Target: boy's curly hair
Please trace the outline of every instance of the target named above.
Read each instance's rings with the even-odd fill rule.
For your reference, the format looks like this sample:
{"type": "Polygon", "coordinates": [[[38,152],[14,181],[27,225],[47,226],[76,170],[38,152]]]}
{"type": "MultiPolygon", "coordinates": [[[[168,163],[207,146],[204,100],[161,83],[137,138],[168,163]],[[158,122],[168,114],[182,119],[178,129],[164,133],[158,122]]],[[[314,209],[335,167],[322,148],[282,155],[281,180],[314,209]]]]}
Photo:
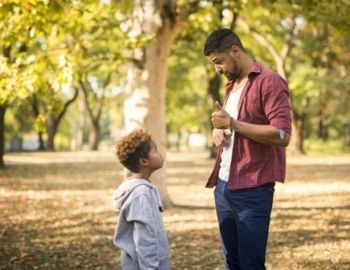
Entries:
{"type": "Polygon", "coordinates": [[[116,143],[116,155],[123,166],[130,170],[130,171],[135,173],[139,172],[139,158],[147,158],[149,153],[151,149],[151,135],[147,132],[141,129],[138,129],[133,131],[127,135],[119,139],[116,143]]]}

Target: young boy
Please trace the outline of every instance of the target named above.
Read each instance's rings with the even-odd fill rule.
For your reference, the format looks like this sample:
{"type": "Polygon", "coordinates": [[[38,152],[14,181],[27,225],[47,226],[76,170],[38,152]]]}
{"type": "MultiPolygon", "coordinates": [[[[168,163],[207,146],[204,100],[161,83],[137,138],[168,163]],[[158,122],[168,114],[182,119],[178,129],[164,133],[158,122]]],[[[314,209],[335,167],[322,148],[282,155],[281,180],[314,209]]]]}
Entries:
{"type": "Polygon", "coordinates": [[[157,149],[156,145],[149,134],[142,130],[136,130],[123,137],[116,143],[116,155],[123,166],[130,170],[132,174],[130,178],[122,183],[115,192],[113,198],[113,206],[120,211],[114,237],[114,245],[122,250],[120,260],[122,270],[128,270],[155,269],[164,270],[170,269],[169,260],[168,242],[161,214],[162,208],[160,197],[156,187],[151,184],[150,179],[151,174],[162,167],[164,162],[162,155],[157,149]]]}

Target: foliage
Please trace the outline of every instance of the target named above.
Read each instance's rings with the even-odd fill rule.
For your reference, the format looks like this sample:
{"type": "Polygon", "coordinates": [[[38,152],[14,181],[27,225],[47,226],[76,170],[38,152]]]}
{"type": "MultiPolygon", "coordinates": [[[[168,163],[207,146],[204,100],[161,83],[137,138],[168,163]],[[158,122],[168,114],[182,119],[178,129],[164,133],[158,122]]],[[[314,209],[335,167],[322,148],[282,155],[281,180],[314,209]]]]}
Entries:
{"type": "MultiPolygon", "coordinates": [[[[169,63],[166,117],[169,132],[174,133],[181,131],[207,133],[210,129],[208,118],[212,109],[207,84],[214,70],[202,54],[202,47],[209,32],[218,27],[234,28],[237,17],[241,18],[270,41],[276,50],[281,52],[286,41],[292,37],[291,50],[285,63],[295,112],[305,116],[305,127],[303,131],[306,139],[337,140],[350,147],[350,136],[349,79],[350,53],[347,48],[350,41],[350,4],[343,0],[331,1],[277,1],[273,0],[211,1],[178,1],[185,26],[173,45],[169,63]],[[290,24],[296,22],[294,30],[290,32],[290,24]]],[[[44,130],[49,112],[56,113],[61,111],[65,103],[72,95],[80,79],[89,84],[87,100],[94,116],[98,115],[98,107],[103,97],[112,100],[123,99],[122,90],[114,94],[117,85],[123,87],[128,64],[135,49],[145,46],[154,36],[143,36],[132,32],[131,19],[134,5],[133,1],[107,1],[33,0],[27,1],[7,0],[0,3],[0,50],[0,106],[7,107],[7,117],[6,138],[28,132],[44,130]],[[34,96],[38,102],[39,112],[31,117],[30,111],[34,96]]],[[[274,59],[258,41],[238,26],[236,30],[253,56],[265,65],[275,69],[274,59]]],[[[103,130],[108,130],[107,124],[120,126],[122,107],[117,115],[110,118],[112,122],[105,120],[103,130]]],[[[82,111],[63,121],[76,126],[82,111]]]]}
{"type": "Polygon", "coordinates": [[[186,27],[180,34],[173,46],[169,62],[170,69],[168,79],[167,108],[167,124],[170,132],[176,133],[191,132],[200,132],[204,134],[208,133],[210,129],[209,116],[213,108],[213,102],[208,102],[209,97],[208,86],[209,75],[214,69],[203,54],[203,46],[208,34],[213,30],[219,27],[231,27],[233,20],[233,13],[239,11],[241,2],[197,1],[199,2],[187,2],[183,8],[186,17],[186,27]]]}
{"type": "Polygon", "coordinates": [[[0,34],[0,47],[4,53],[0,57],[0,64],[1,68],[0,73],[0,87],[2,90],[0,93],[0,105],[9,102],[17,97],[24,98],[28,96],[35,88],[38,77],[33,71],[32,65],[35,65],[35,55],[27,52],[27,48],[31,46],[38,46],[40,42],[38,38],[48,35],[50,31],[52,23],[62,11],[60,1],[29,1],[7,0],[0,3],[0,27],[2,30],[0,34]]]}
{"type": "Polygon", "coordinates": [[[344,142],[341,140],[333,139],[329,139],[325,141],[321,139],[314,138],[310,138],[305,141],[305,148],[307,153],[310,154],[340,154],[345,153],[349,151],[350,150],[345,147],[344,146],[344,142]]]}
{"type": "MultiPolygon", "coordinates": [[[[106,3],[91,0],[91,1],[8,1],[1,4],[0,11],[3,15],[0,25],[8,30],[1,33],[2,40],[0,44],[5,54],[0,57],[1,66],[0,93],[0,104],[12,105],[15,99],[22,99],[24,103],[32,103],[36,111],[33,115],[37,131],[47,130],[43,123],[48,124],[50,114],[57,118],[64,109],[68,100],[74,95],[74,87],[78,82],[79,78],[93,79],[100,85],[107,80],[111,81],[115,84],[120,82],[122,72],[121,65],[127,61],[128,51],[135,49],[136,47],[149,41],[149,37],[134,36],[128,38],[126,23],[132,6],[123,1],[118,4],[106,3]]],[[[92,91],[88,98],[93,108],[99,101],[94,101],[94,96],[99,95],[99,89],[90,88],[92,91]]],[[[110,91],[113,85],[109,85],[110,91]]]]}
{"type": "Polygon", "coordinates": [[[273,57],[273,53],[266,53],[266,48],[271,47],[282,57],[287,44],[289,43],[289,50],[285,60],[284,67],[289,84],[291,94],[293,113],[300,119],[293,119],[297,122],[301,119],[304,123],[302,132],[307,138],[314,136],[325,139],[332,130],[340,130],[332,135],[339,139],[349,135],[343,131],[345,123],[343,115],[348,116],[349,112],[346,99],[339,98],[340,95],[347,97],[349,92],[346,76],[349,72],[347,67],[350,60],[348,50],[345,49],[350,37],[350,30],[348,16],[350,9],[350,4],[340,1],[335,1],[334,6],[325,1],[282,1],[264,1],[264,5],[257,7],[258,1],[249,1],[244,5],[240,16],[247,22],[249,26],[265,38],[269,44],[264,46],[249,35],[242,35],[247,42],[247,47],[251,48],[256,58],[272,68],[280,71],[280,67],[276,66],[276,61],[273,57]],[[338,16],[334,15],[340,6],[342,10],[338,16]]]}

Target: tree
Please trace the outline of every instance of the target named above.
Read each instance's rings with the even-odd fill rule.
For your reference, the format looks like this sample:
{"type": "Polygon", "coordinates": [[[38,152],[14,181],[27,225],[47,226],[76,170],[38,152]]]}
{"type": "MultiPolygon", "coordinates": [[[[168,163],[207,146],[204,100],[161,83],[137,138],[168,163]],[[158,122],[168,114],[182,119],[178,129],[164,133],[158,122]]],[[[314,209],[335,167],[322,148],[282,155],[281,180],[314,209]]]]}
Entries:
{"type": "MultiPolygon", "coordinates": [[[[307,122],[311,115],[310,104],[310,80],[313,75],[310,72],[307,67],[311,68],[316,66],[311,63],[318,58],[312,59],[317,51],[321,52],[324,59],[324,51],[315,50],[316,47],[326,43],[331,44],[327,39],[320,29],[323,29],[321,22],[327,21],[327,25],[332,29],[327,36],[329,37],[334,35],[334,30],[339,29],[344,33],[348,32],[349,28],[349,23],[348,16],[350,8],[350,4],[344,4],[339,1],[332,5],[325,1],[312,2],[304,1],[297,1],[292,4],[287,1],[252,1],[243,8],[241,19],[237,22],[240,27],[253,38],[252,43],[257,43],[271,54],[267,55],[262,53],[260,49],[256,49],[255,46],[251,46],[257,55],[264,61],[274,63],[278,73],[289,81],[292,107],[293,127],[292,145],[296,153],[304,153],[304,143],[303,145],[307,122]],[[308,76],[299,77],[295,76],[301,66],[308,76]],[[337,12],[338,9],[340,13],[334,16],[337,12]],[[259,4],[259,8],[255,7],[259,4]]],[[[315,92],[324,96],[327,93],[321,94],[317,89],[317,82],[320,79],[315,77],[312,82],[315,88],[311,92],[315,92]]],[[[328,64],[331,57],[327,57],[328,64]]]]}
{"type": "Polygon", "coordinates": [[[3,157],[4,153],[4,145],[5,137],[4,139],[5,133],[4,135],[5,127],[4,121],[5,115],[5,114],[7,106],[5,105],[1,105],[0,108],[0,168],[4,167],[4,161],[3,157]]]}
{"type": "Polygon", "coordinates": [[[168,81],[167,108],[167,123],[173,133],[176,130],[185,129],[191,127],[192,131],[200,132],[207,135],[208,141],[207,145],[210,150],[211,156],[216,156],[216,148],[211,142],[211,133],[212,129],[211,120],[211,113],[215,107],[214,104],[216,100],[222,102],[222,96],[220,92],[222,85],[221,75],[216,72],[212,65],[203,55],[203,47],[206,38],[210,32],[217,28],[224,27],[234,29],[239,10],[241,9],[241,1],[228,2],[226,1],[203,1],[197,6],[191,5],[190,11],[185,28],[178,37],[172,49],[173,50],[170,63],[170,75],[168,81]],[[186,104],[186,106],[179,106],[179,104],[186,104]]]}
{"type": "Polygon", "coordinates": [[[142,36],[134,40],[129,40],[126,35],[121,29],[123,22],[121,14],[123,11],[119,5],[109,4],[97,4],[93,2],[80,7],[83,8],[74,22],[67,22],[66,27],[70,35],[73,40],[71,49],[69,53],[71,61],[74,62],[75,76],[75,87],[79,90],[87,115],[89,126],[89,144],[91,150],[98,150],[100,134],[100,119],[104,108],[106,97],[111,94],[112,85],[119,83],[123,72],[120,68],[126,60],[123,54],[138,46],[138,43],[142,41],[142,36]]]}
{"type": "Polygon", "coordinates": [[[9,0],[0,4],[0,16],[1,14],[0,27],[2,30],[0,34],[0,46],[2,53],[0,57],[0,63],[1,67],[0,74],[0,86],[1,90],[0,95],[0,167],[4,166],[3,156],[4,154],[4,139],[5,123],[4,123],[6,108],[16,99],[25,99],[33,92],[38,76],[33,73],[32,65],[35,65],[35,56],[28,53],[28,48],[36,44],[38,36],[44,36],[51,30],[51,22],[55,20],[62,10],[60,1],[38,1],[34,2],[24,1],[9,0]]]}
{"type": "MultiPolygon", "coordinates": [[[[124,109],[126,130],[129,131],[137,127],[142,127],[146,129],[150,132],[157,144],[161,152],[165,154],[166,142],[165,103],[165,98],[167,71],[167,59],[171,51],[171,47],[172,43],[179,32],[183,24],[176,1],[171,0],[153,1],[154,0],[143,1],[135,0],[131,26],[129,31],[131,39],[133,34],[140,35],[153,36],[153,38],[147,45],[140,49],[136,49],[132,56],[133,62],[128,70],[126,90],[126,96],[124,109]]],[[[166,189],[166,173],[164,168],[156,172],[152,179],[160,189],[165,206],[169,206],[171,202],[166,189]]]]}
{"type": "MultiPolygon", "coordinates": [[[[242,19],[238,19],[237,24],[243,29],[250,34],[263,46],[268,50],[272,57],[276,67],[277,71],[284,79],[288,81],[288,73],[286,69],[286,62],[288,57],[289,57],[295,41],[299,32],[297,29],[297,15],[291,15],[290,17],[282,18],[280,19],[280,23],[284,29],[283,31],[284,33],[282,37],[282,46],[277,46],[273,41],[269,40],[268,36],[261,33],[255,28],[249,25],[246,21],[242,19]]],[[[300,153],[304,153],[303,142],[303,130],[305,122],[305,114],[299,114],[297,110],[293,109],[293,93],[291,93],[292,107],[292,120],[293,128],[295,136],[293,136],[294,142],[294,151],[300,153]]]]}

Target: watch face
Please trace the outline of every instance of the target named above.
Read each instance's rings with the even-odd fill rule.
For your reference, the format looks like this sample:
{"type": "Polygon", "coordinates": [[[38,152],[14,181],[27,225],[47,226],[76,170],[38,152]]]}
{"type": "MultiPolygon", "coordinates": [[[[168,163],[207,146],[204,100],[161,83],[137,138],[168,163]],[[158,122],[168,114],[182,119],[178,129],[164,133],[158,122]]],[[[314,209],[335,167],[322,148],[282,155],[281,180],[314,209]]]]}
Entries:
{"type": "Polygon", "coordinates": [[[285,131],[280,129],[279,132],[279,137],[282,141],[285,137],[285,131]]]}

